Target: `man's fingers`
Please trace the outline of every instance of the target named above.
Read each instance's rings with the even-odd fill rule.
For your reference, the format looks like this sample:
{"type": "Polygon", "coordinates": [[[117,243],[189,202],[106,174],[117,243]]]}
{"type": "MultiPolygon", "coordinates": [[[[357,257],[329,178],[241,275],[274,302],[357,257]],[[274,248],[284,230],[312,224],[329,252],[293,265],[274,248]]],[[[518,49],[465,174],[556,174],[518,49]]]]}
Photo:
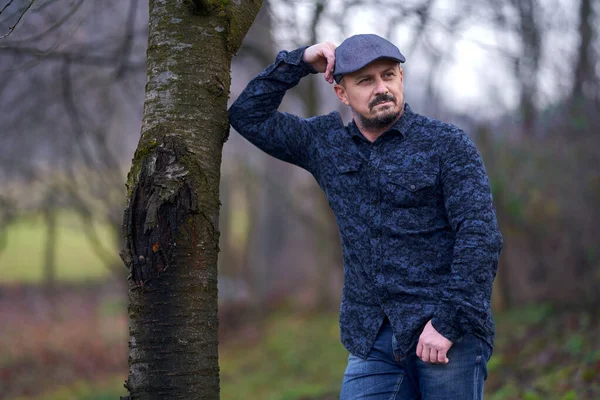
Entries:
{"type": "Polygon", "coordinates": [[[335,64],[335,46],[333,43],[327,42],[327,46],[323,48],[323,56],[327,62],[325,74],[325,78],[329,83],[333,83],[333,71],[335,64]]]}
{"type": "Polygon", "coordinates": [[[431,349],[427,347],[424,347],[422,353],[421,360],[425,362],[429,362],[430,358],[430,355],[431,349]]]}
{"type": "Polygon", "coordinates": [[[329,83],[333,83],[332,73],[331,72],[331,68],[328,66],[324,77],[327,82],[329,83]]]}
{"type": "Polygon", "coordinates": [[[433,364],[437,364],[438,352],[436,349],[431,349],[431,350],[429,353],[429,360],[426,361],[433,364]]]}
{"type": "Polygon", "coordinates": [[[335,57],[333,52],[331,50],[324,54],[327,60],[327,65],[325,75],[325,79],[330,83],[334,82],[333,81],[333,71],[335,64],[335,57]]]}
{"type": "Polygon", "coordinates": [[[449,361],[446,355],[446,351],[442,350],[438,350],[419,344],[417,347],[417,357],[423,361],[427,363],[436,364],[445,364],[449,361]]]}
{"type": "Polygon", "coordinates": [[[446,355],[446,351],[442,350],[437,352],[437,360],[435,360],[439,363],[446,364],[448,361],[448,359],[446,355]]]}
{"type": "Polygon", "coordinates": [[[439,364],[445,364],[449,362],[449,360],[447,357],[447,353],[448,349],[443,348],[438,351],[435,347],[431,347],[428,345],[424,345],[420,339],[416,348],[416,356],[423,361],[428,363],[439,364]]]}

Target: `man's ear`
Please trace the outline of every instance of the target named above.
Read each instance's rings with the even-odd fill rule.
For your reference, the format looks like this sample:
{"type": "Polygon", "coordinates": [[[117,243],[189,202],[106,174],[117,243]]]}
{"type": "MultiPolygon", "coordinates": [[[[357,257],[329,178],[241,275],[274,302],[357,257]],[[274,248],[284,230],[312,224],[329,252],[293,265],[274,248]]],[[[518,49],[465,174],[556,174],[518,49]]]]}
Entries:
{"type": "Polygon", "coordinates": [[[347,95],[345,87],[341,84],[334,84],[334,89],[337,96],[342,103],[346,105],[349,105],[347,98],[347,95]]]}

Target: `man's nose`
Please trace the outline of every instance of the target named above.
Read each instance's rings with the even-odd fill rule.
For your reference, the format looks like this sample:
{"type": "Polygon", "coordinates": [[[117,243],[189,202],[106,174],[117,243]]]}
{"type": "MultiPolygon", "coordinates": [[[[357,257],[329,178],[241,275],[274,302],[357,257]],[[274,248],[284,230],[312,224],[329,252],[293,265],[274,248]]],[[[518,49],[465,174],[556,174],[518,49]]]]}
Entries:
{"type": "Polygon", "coordinates": [[[377,79],[376,82],[376,89],[375,87],[376,92],[375,95],[384,94],[388,92],[388,89],[385,83],[382,79],[377,79]]]}

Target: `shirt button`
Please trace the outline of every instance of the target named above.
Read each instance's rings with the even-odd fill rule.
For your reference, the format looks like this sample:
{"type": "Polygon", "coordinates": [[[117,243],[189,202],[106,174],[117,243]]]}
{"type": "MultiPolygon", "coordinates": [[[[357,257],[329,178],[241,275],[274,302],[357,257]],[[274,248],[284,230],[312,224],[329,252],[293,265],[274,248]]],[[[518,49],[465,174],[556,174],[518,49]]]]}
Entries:
{"type": "Polygon", "coordinates": [[[411,184],[410,187],[411,189],[415,189],[415,185],[413,184],[411,184]]]}

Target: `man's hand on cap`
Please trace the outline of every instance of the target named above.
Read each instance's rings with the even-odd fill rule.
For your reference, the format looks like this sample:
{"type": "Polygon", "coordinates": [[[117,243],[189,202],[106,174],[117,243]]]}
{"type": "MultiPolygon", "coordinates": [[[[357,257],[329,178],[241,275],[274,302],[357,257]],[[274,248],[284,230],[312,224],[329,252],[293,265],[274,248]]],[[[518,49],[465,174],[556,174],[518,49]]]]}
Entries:
{"type": "Polygon", "coordinates": [[[335,64],[335,51],[336,45],[331,42],[322,42],[309,47],[304,52],[303,61],[309,64],[317,71],[325,74],[323,78],[330,83],[333,83],[333,72],[335,64]]]}

